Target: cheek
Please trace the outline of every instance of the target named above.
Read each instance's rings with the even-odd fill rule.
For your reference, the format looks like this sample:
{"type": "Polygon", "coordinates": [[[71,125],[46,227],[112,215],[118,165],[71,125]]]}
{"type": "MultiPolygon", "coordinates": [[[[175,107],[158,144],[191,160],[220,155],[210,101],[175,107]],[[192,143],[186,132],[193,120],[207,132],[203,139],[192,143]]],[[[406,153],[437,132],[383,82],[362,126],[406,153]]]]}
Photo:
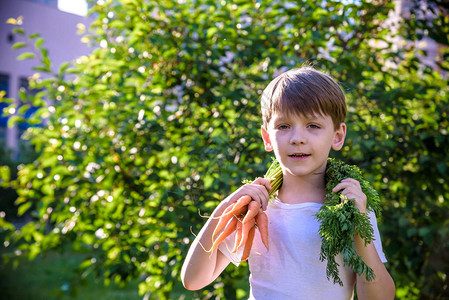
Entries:
{"type": "Polygon", "coordinates": [[[273,137],[272,142],[273,151],[274,150],[277,152],[281,147],[282,149],[282,141],[277,137],[273,137]]]}
{"type": "Polygon", "coordinates": [[[321,140],[321,144],[332,145],[334,141],[334,135],[332,134],[326,134],[321,140]]]}
{"type": "Polygon", "coordinates": [[[284,131],[276,131],[278,132],[273,132],[271,135],[271,137],[275,142],[279,144],[282,143],[283,139],[284,141],[286,137],[286,132],[284,131]]]}

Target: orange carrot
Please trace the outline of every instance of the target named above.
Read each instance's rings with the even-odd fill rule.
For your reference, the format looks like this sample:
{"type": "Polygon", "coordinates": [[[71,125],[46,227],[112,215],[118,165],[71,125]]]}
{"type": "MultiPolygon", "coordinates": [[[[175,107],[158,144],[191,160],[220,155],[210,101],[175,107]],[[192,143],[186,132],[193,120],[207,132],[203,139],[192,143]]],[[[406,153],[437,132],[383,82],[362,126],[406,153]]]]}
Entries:
{"type": "Polygon", "coordinates": [[[226,225],[233,216],[233,214],[229,214],[230,211],[234,208],[235,204],[236,203],[233,203],[227,207],[223,213],[219,218],[219,221],[216,226],[212,235],[212,238],[226,225]]]}
{"type": "Polygon", "coordinates": [[[255,217],[258,213],[260,209],[260,206],[258,202],[254,201],[250,201],[248,205],[248,210],[243,221],[244,224],[248,222],[250,220],[255,218],[255,217]]]}
{"type": "Polygon", "coordinates": [[[250,196],[246,195],[239,198],[239,199],[227,207],[221,216],[223,216],[231,214],[236,214],[236,211],[238,211],[242,208],[246,206],[252,199],[250,196]]]}
{"type": "Polygon", "coordinates": [[[246,195],[241,197],[237,200],[237,201],[231,204],[224,210],[223,214],[219,217],[219,221],[212,235],[212,238],[225,226],[234,215],[239,215],[245,213],[247,209],[247,204],[251,201],[251,197],[246,195]]]}
{"type": "Polygon", "coordinates": [[[243,223],[242,230],[242,234],[241,239],[237,247],[237,249],[238,249],[243,246],[246,242],[248,238],[249,232],[254,226],[255,224],[255,220],[254,218],[245,223],[243,223]]]}
{"type": "Polygon", "coordinates": [[[225,210],[222,215],[227,214],[233,209],[236,204],[236,202],[235,202],[231,204],[225,209],[225,210]]]}
{"type": "Polygon", "coordinates": [[[233,213],[243,207],[249,204],[252,199],[250,196],[246,195],[241,197],[236,201],[236,202],[233,209],[232,209],[230,213],[233,213]]]}
{"type": "Polygon", "coordinates": [[[213,243],[212,247],[211,248],[208,252],[210,252],[214,250],[219,244],[220,243],[235,230],[237,225],[238,219],[234,217],[231,220],[227,225],[223,231],[213,243]]]}
{"type": "Polygon", "coordinates": [[[241,261],[244,261],[248,259],[251,249],[255,233],[255,226],[251,227],[250,232],[249,230],[247,241],[246,241],[241,261]]]}
{"type": "Polygon", "coordinates": [[[217,217],[219,220],[212,234],[212,238],[213,244],[210,250],[204,250],[211,253],[221,242],[233,232],[236,231],[235,242],[234,247],[231,253],[237,252],[240,248],[244,246],[242,261],[246,260],[248,258],[253,242],[255,232],[256,222],[261,235],[262,241],[268,251],[268,219],[266,214],[260,210],[260,204],[256,201],[252,201],[251,197],[247,195],[241,197],[235,202],[230,205],[226,208],[221,216],[217,217]],[[213,238],[221,231],[222,231],[216,239],[213,238]]]}
{"type": "MultiPolygon", "coordinates": [[[[241,222],[241,216],[245,214],[247,210],[247,207],[241,207],[241,208],[235,211],[234,212],[230,217],[224,217],[225,220],[227,220],[233,217],[236,218],[241,222]]],[[[215,236],[216,232],[217,232],[223,228],[224,226],[228,226],[223,222],[221,226],[220,227],[217,225],[212,236],[213,237],[215,236]]]]}
{"type": "Polygon", "coordinates": [[[234,209],[232,214],[237,217],[239,217],[246,214],[247,212],[248,207],[246,206],[244,206],[240,208],[236,210],[235,211],[234,209]]]}
{"type": "Polygon", "coordinates": [[[255,219],[257,226],[261,235],[261,239],[267,250],[269,249],[268,242],[268,218],[265,212],[261,211],[260,210],[255,219]]]}
{"type": "Polygon", "coordinates": [[[241,239],[242,234],[242,230],[243,226],[242,227],[242,222],[239,221],[237,224],[236,229],[235,243],[234,248],[231,252],[231,253],[235,253],[238,249],[237,247],[241,239]]]}

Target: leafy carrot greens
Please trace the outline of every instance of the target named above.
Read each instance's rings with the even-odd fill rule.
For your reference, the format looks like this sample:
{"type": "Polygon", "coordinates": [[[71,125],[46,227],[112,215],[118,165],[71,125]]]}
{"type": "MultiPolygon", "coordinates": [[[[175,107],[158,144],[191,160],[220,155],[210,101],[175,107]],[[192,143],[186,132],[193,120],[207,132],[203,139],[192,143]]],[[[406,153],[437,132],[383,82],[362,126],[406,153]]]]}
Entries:
{"type": "MultiPolygon", "coordinates": [[[[336,193],[331,191],[340,181],[346,178],[352,178],[360,182],[361,188],[367,199],[367,210],[380,214],[379,195],[364,178],[360,170],[357,166],[347,164],[339,160],[329,158],[327,164],[325,177],[326,181],[326,200],[320,210],[315,216],[321,223],[319,230],[322,242],[320,256],[321,261],[327,260],[327,266],[326,271],[328,279],[332,278],[333,282],[343,285],[343,283],[339,277],[338,264],[335,260],[335,256],[342,254],[344,266],[349,266],[353,271],[359,275],[364,274],[366,279],[370,281],[374,279],[375,275],[372,269],[363,261],[354,248],[354,234],[358,234],[365,241],[365,245],[369,244],[373,239],[373,229],[368,218],[367,214],[361,213],[355,205],[353,199],[345,199],[348,201],[342,201],[343,197],[340,192],[336,193]]],[[[282,186],[282,170],[278,161],[273,158],[273,162],[267,172],[265,178],[269,179],[272,187],[270,193],[270,200],[274,198],[276,191],[282,186]]]]}

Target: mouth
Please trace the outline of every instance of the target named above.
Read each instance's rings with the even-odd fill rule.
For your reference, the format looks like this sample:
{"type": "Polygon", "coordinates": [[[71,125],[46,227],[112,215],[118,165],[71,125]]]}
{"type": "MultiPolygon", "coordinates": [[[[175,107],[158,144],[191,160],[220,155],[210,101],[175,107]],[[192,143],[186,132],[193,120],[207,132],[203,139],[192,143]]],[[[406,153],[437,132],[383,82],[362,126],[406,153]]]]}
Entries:
{"type": "Polygon", "coordinates": [[[311,156],[311,154],[303,153],[296,153],[289,155],[289,157],[296,158],[301,158],[311,156]]]}

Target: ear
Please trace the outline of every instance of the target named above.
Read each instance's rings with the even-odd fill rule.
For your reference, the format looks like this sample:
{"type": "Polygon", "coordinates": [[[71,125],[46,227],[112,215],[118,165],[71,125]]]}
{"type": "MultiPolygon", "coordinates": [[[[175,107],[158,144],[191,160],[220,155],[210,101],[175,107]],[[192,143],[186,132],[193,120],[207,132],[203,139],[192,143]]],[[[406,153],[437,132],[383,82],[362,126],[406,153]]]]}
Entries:
{"type": "Polygon", "coordinates": [[[261,132],[262,138],[264,142],[264,146],[266,151],[272,151],[273,149],[273,148],[270,137],[268,132],[262,124],[261,128],[261,132]]]}
{"type": "Polygon", "coordinates": [[[335,131],[334,136],[334,140],[332,145],[332,149],[336,151],[340,150],[343,146],[345,140],[346,134],[346,125],[345,123],[341,123],[338,129],[335,131]]]}

